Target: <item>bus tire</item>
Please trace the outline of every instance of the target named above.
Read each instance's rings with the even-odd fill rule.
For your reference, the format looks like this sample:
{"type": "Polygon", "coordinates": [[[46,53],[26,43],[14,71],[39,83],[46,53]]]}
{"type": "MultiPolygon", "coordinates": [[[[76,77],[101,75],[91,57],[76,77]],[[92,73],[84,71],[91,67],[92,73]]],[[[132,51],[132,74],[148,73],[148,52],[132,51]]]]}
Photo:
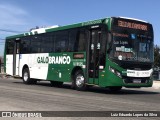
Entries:
{"type": "Polygon", "coordinates": [[[56,87],[61,87],[63,84],[63,82],[57,81],[50,81],[51,85],[51,86],[56,87]]]}
{"type": "Polygon", "coordinates": [[[31,84],[32,82],[31,78],[30,77],[30,73],[28,68],[25,68],[23,71],[22,76],[24,85],[25,84],[31,84]]]}
{"type": "Polygon", "coordinates": [[[112,92],[117,92],[121,90],[123,88],[120,86],[112,86],[114,87],[109,87],[109,90],[112,92]]]}
{"type": "Polygon", "coordinates": [[[79,70],[75,73],[74,78],[74,83],[73,83],[75,87],[75,89],[79,91],[83,91],[86,90],[86,87],[84,75],[82,70],[79,70]]]}

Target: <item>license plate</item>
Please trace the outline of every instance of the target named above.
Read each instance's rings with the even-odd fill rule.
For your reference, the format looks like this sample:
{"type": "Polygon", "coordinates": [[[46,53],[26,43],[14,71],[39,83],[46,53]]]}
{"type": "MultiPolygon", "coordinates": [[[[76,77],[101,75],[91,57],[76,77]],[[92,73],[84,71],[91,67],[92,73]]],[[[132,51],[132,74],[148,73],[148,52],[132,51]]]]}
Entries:
{"type": "Polygon", "coordinates": [[[139,79],[135,79],[134,78],[133,83],[141,83],[141,80],[139,79]]]}

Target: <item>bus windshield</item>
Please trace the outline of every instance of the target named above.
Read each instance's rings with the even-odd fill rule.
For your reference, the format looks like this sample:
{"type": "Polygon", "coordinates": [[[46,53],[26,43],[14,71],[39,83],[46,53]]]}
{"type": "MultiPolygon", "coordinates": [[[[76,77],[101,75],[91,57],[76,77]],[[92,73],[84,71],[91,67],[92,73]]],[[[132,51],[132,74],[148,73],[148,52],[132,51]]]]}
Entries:
{"type": "Polygon", "coordinates": [[[153,32],[152,27],[150,24],[144,23],[137,21],[122,19],[114,19],[112,26],[113,41],[111,54],[110,56],[115,59],[125,61],[130,61],[147,62],[153,62],[153,32]]]}

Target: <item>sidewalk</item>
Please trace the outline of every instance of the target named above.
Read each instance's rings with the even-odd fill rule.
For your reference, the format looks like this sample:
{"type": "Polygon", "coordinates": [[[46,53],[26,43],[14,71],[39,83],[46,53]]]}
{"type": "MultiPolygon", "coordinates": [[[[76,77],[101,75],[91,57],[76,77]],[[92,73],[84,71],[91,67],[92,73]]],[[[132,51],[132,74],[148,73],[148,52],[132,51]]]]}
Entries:
{"type": "Polygon", "coordinates": [[[154,80],[153,82],[153,86],[151,86],[155,89],[160,89],[160,80],[156,80],[158,81],[154,80]]]}

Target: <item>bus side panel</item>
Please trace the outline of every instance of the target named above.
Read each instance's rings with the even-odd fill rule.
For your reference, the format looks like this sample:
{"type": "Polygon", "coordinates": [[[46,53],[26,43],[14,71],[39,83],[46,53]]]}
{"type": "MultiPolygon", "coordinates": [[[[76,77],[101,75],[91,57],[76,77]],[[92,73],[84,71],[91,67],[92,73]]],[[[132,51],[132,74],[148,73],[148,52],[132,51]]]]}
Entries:
{"type": "Polygon", "coordinates": [[[21,70],[20,74],[21,72],[20,76],[22,76],[22,72],[24,65],[27,65],[29,68],[30,74],[30,78],[32,78],[46,80],[48,72],[48,65],[47,60],[46,58],[48,57],[48,53],[41,53],[39,54],[21,54],[20,57],[20,72],[21,70]]]}
{"type": "Polygon", "coordinates": [[[86,56],[84,52],[76,53],[71,52],[69,53],[65,52],[67,53],[51,53],[50,52],[49,57],[51,57],[51,59],[49,63],[48,73],[47,78],[48,80],[52,80],[66,82],[71,82],[71,76],[72,70],[76,67],[80,67],[81,69],[83,65],[84,67],[86,63],[85,55],[86,56]],[[82,55],[85,57],[81,58],[73,58],[74,54],[78,55],[82,55]]]}
{"type": "Polygon", "coordinates": [[[74,54],[70,53],[50,53],[49,56],[50,59],[49,64],[47,79],[50,80],[58,81],[69,82],[70,80],[71,67],[72,69],[73,67],[73,65],[71,63],[72,55],[74,54]]]}
{"type": "Polygon", "coordinates": [[[85,54],[81,52],[80,54],[84,54],[84,58],[82,59],[73,59],[73,53],[49,53],[31,54],[21,54],[20,57],[20,75],[22,78],[22,73],[24,65],[27,65],[29,69],[30,73],[30,77],[32,78],[46,80],[53,80],[57,81],[70,82],[71,80],[71,73],[74,67],[78,66],[83,67],[81,66],[85,65],[86,60],[85,59],[85,54]]]}
{"type": "Polygon", "coordinates": [[[6,74],[13,75],[13,55],[6,55],[6,74]]]}

